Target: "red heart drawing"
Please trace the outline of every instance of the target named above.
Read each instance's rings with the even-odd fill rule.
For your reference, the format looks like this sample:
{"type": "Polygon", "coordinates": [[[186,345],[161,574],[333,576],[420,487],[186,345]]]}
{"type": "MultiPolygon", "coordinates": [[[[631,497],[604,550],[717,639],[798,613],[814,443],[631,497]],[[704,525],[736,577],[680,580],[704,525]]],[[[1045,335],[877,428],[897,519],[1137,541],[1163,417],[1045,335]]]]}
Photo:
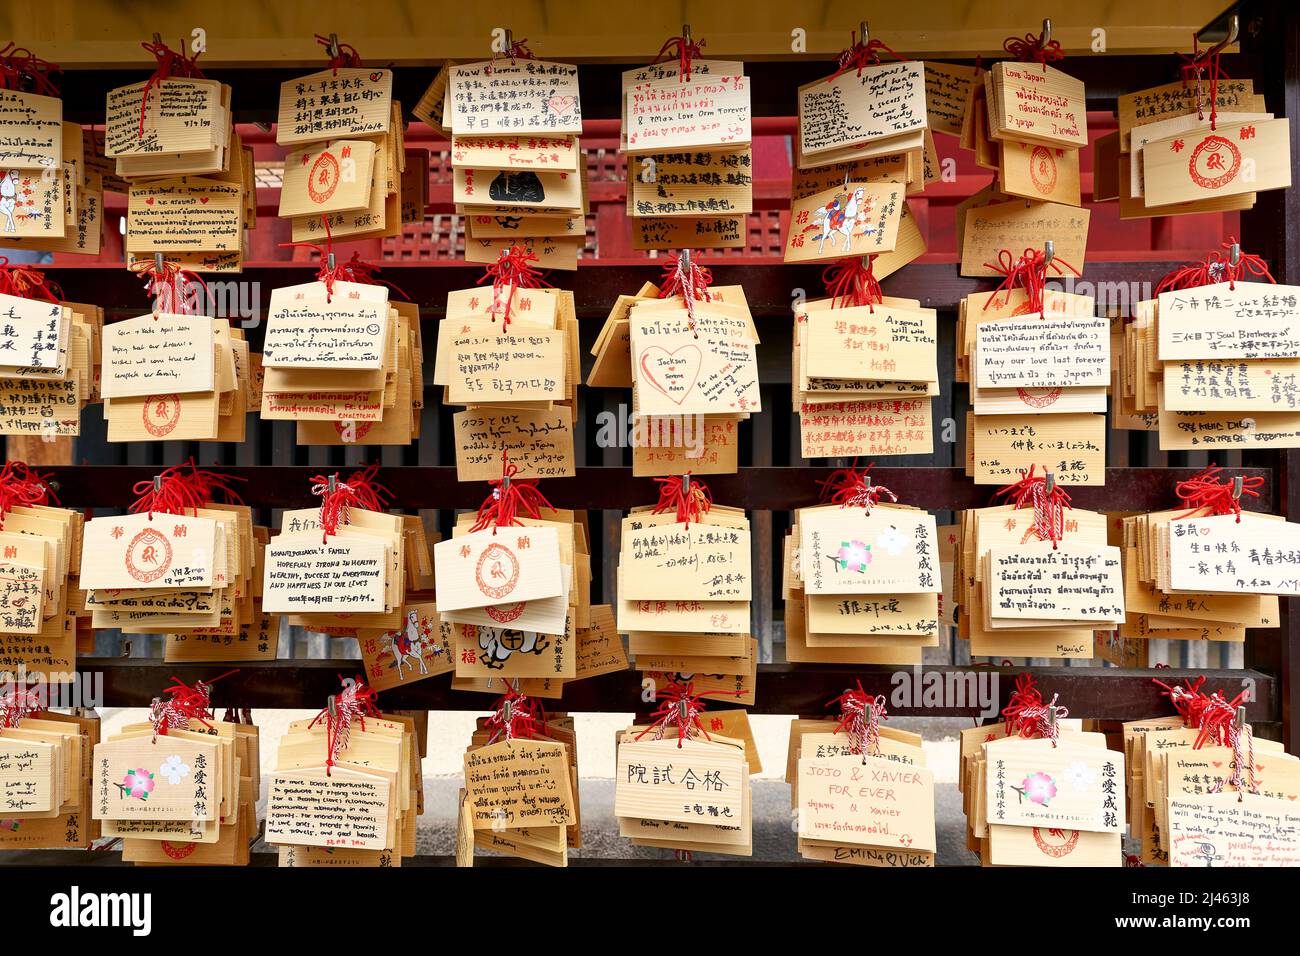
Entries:
{"type": "Polygon", "coordinates": [[[1213,529],[1207,526],[1203,526],[1199,528],[1199,533],[1203,536],[1208,535],[1213,529]]]}
{"type": "Polygon", "coordinates": [[[201,204],[206,204],[210,201],[209,200],[210,197],[203,196],[205,197],[200,197],[200,200],[199,200],[201,204]]]}
{"type": "Polygon", "coordinates": [[[911,836],[905,834],[900,837],[899,842],[904,846],[909,846],[912,844],[913,840],[911,836]]]}
{"type": "Polygon", "coordinates": [[[383,75],[382,71],[377,71],[370,74],[370,80],[373,82],[378,82],[382,79],[383,75]]]}
{"type": "Polygon", "coordinates": [[[556,95],[550,97],[546,102],[547,107],[550,112],[556,114],[565,114],[571,112],[576,103],[576,97],[571,95],[556,95]]]}
{"type": "Polygon", "coordinates": [[[155,201],[154,197],[147,197],[144,202],[148,205],[153,205],[155,201]]]}
{"type": "Polygon", "coordinates": [[[1212,761],[1212,765],[1217,768],[1219,768],[1223,766],[1222,762],[1218,761],[1212,761]]]}
{"type": "Polygon", "coordinates": [[[640,361],[641,379],[680,406],[693,388],[702,366],[702,352],[698,345],[689,343],[679,347],[671,353],[661,346],[651,346],[643,350],[640,361]],[[660,353],[663,358],[655,357],[652,353],[660,353]],[[679,359],[679,353],[684,353],[679,359]]]}

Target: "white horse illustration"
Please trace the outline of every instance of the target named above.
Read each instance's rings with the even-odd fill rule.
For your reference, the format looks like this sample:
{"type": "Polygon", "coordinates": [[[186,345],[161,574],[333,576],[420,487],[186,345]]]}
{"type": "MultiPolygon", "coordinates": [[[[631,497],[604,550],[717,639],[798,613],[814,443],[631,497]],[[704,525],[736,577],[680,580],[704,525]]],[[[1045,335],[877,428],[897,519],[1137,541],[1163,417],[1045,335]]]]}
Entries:
{"type": "Polygon", "coordinates": [[[839,235],[844,237],[844,251],[850,251],[853,231],[856,226],[860,209],[865,200],[865,190],[858,186],[841,209],[839,197],[816,210],[813,215],[814,223],[820,227],[820,240],[818,255],[822,254],[828,238],[833,250],[837,244],[836,240],[839,235]]]}
{"type": "Polygon", "coordinates": [[[4,232],[10,234],[18,232],[14,216],[17,205],[17,191],[16,186],[19,176],[17,171],[9,170],[0,174],[0,216],[5,217],[4,232]]]}
{"type": "Polygon", "coordinates": [[[428,674],[427,664],[424,657],[423,638],[419,627],[418,612],[412,610],[408,615],[404,633],[400,631],[388,632],[385,636],[388,647],[393,656],[399,681],[403,679],[403,665],[418,667],[421,674],[428,674]]]}

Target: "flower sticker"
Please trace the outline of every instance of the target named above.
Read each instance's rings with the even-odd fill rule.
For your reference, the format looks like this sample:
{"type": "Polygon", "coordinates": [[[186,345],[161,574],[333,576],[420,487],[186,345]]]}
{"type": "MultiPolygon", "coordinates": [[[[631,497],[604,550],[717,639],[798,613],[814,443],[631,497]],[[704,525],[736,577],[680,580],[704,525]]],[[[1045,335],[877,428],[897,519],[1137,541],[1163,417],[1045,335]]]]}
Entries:
{"type": "Polygon", "coordinates": [[[1042,772],[1035,772],[1026,776],[1022,782],[1021,787],[1012,787],[1020,796],[1022,803],[1026,798],[1031,802],[1047,807],[1049,803],[1057,794],[1057,788],[1055,782],[1051,776],[1042,772]]]}
{"type": "Polygon", "coordinates": [[[896,557],[902,554],[908,542],[906,537],[895,526],[890,526],[877,535],[876,544],[878,548],[891,556],[896,557]]]}
{"type": "Polygon", "coordinates": [[[1066,767],[1063,775],[1065,782],[1072,791],[1079,792],[1086,791],[1094,785],[1096,780],[1096,773],[1083,761],[1075,761],[1066,767]]]}
{"type": "Polygon", "coordinates": [[[155,775],[149,772],[144,768],[139,768],[126,773],[121,783],[116,784],[122,797],[125,798],[129,797],[145,801],[153,790],[155,786],[155,775]]]}
{"type": "Polygon", "coordinates": [[[861,573],[865,573],[866,567],[872,561],[871,546],[857,540],[843,541],[836,554],[832,556],[839,570],[852,570],[861,573]]]}
{"type": "Polygon", "coordinates": [[[171,755],[164,762],[160,768],[159,773],[168,780],[171,785],[178,785],[190,772],[190,767],[177,755],[171,755]]]}

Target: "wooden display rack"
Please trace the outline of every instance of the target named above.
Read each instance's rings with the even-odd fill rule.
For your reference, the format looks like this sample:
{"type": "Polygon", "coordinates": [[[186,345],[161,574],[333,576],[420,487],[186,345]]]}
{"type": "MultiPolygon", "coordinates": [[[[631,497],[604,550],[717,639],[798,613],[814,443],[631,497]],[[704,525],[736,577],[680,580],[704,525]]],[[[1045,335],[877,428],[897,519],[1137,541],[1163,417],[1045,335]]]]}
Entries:
{"type": "MultiPolygon", "coordinates": [[[[479,505],[484,486],[457,483],[450,444],[450,417],[430,385],[424,436],[413,446],[398,449],[296,447],[291,424],[249,422],[249,440],[239,447],[177,443],[111,447],[88,415],[76,457],[94,464],[52,468],[62,504],[74,507],[125,507],[133,484],[193,454],[198,462],[248,479],[239,489],[245,501],[260,508],[300,507],[308,502],[308,475],[378,459],[383,467],[377,479],[395,492],[395,505],[409,509],[465,509],[479,505]]],[[[707,478],[716,500],[752,510],[755,530],[755,630],[770,651],[780,542],[789,509],[813,504],[825,467],[779,467],[788,438],[788,348],[792,289],[820,289],[820,268],[730,260],[712,267],[718,285],[743,284],[760,330],[765,413],[744,429],[740,473],[707,478]]],[[[1279,629],[1247,632],[1245,670],[1139,670],[1104,667],[1031,667],[1045,696],[1058,693],[1076,715],[1111,720],[1136,719],[1168,710],[1153,681],[1206,673],[1211,688],[1255,681],[1248,716],[1264,735],[1282,738],[1291,753],[1300,753],[1300,615],[1292,599],[1283,601],[1279,629]]],[[[1187,47],[1192,27],[1154,27],[1208,12],[1191,3],[1149,3],[1148,26],[1112,34],[1112,48],[1139,52],[1087,56],[1087,3],[1072,5],[1074,25],[1058,26],[1058,36],[1080,50],[1063,64],[1066,71],[1085,80],[1090,109],[1113,110],[1117,94],[1173,80],[1173,49],[1187,47]]],[[[657,496],[651,479],[633,479],[622,449],[596,449],[592,435],[594,412],[626,397],[583,388],[577,477],[544,481],[543,489],[555,506],[591,509],[593,562],[609,571],[618,546],[618,515],[657,496]]],[[[1228,75],[1252,77],[1274,113],[1291,117],[1292,156],[1300,156],[1300,6],[1272,0],[1241,3],[1241,53],[1224,58],[1228,75]]],[[[1205,454],[1152,452],[1145,440],[1112,431],[1106,485],[1070,490],[1076,506],[1114,511],[1158,509],[1172,504],[1174,484],[1207,464],[1205,454]]],[[[317,707],[356,662],[296,659],[246,664],[220,684],[217,704],[259,708],[317,707]]],[[[955,263],[921,260],[883,281],[885,295],[915,298],[945,314],[939,346],[942,396],[935,399],[934,418],[964,421],[967,390],[952,387],[953,315],[961,297],[992,286],[989,280],[960,278],[955,263]]],[[[891,667],[760,664],[755,713],[825,715],[825,703],[858,677],[868,692],[889,695],[891,667]]],[[[23,37],[70,70],[64,81],[66,119],[102,123],[104,90],[146,74],[141,54],[118,43],[41,42],[23,37]]],[[[960,467],[960,444],[937,444],[934,456],[889,460],[871,476],[923,509],[942,511],[986,505],[992,488],[975,486],[960,467]]],[[[239,63],[208,74],[233,84],[237,122],[273,122],[279,83],[321,60],[301,43],[302,63],[291,63],[249,41],[240,56],[223,55],[215,28],[207,36],[214,64],[239,63]]],[[[1279,282],[1300,285],[1300,188],[1260,194],[1256,207],[1242,216],[1243,247],[1262,256],[1279,282]]],[[[615,297],[659,276],[662,261],[583,259],[577,274],[550,274],[551,282],[575,290],[585,350],[615,297]]],[[[548,56],[622,61],[585,64],[581,73],[583,112],[593,121],[618,118],[618,72],[647,58],[606,38],[586,57],[519,23],[514,31],[548,56]]],[[[217,665],[170,665],[155,659],[84,658],[78,669],[103,672],[106,705],[146,707],[172,674],[189,683],[217,665]]],[[[1300,450],[1215,454],[1214,462],[1266,479],[1251,507],[1300,520],[1300,450]]],[[[101,303],[114,317],[139,313],[144,301],[138,278],[118,266],[50,267],[69,300],[101,303]]],[[[472,286],[482,274],[481,266],[383,263],[384,273],[420,305],[430,343],[448,290],[472,286]]],[[[750,63],[756,117],[793,116],[797,84],[825,73],[831,53],[750,63]]],[[[872,30],[912,56],[958,47],[970,63],[992,37],[1020,33],[1046,11],[1034,9],[1015,22],[1005,15],[968,36],[950,29],[926,47],[915,30],[895,38],[884,19],[872,30]]],[[[567,711],[615,711],[640,706],[640,676],[631,671],[573,683],[553,706],[567,711]]],[[[449,690],[445,677],[383,692],[384,706],[408,709],[485,709],[488,697],[449,690]]],[[[1182,261],[1101,261],[1089,262],[1082,278],[1089,282],[1155,282],[1182,261]]],[[[264,308],[273,287],[309,280],[311,271],[300,264],[252,264],[236,279],[259,283],[264,308]]],[[[433,58],[455,53],[443,48],[423,53],[423,66],[397,69],[393,95],[409,107],[431,79],[433,58]]],[[[371,63],[411,63],[410,44],[364,36],[349,36],[371,63]]],[[[890,716],[974,716],[975,709],[891,709],[890,716]]],[[[711,33],[708,55],[744,54],[735,36],[716,44],[711,33]]],[[[156,10],[175,31],[189,3],[156,10]]],[[[789,43],[783,34],[754,42],[759,54],[789,43]]],[[[999,668],[1004,700],[1019,668],[999,668]]],[[[634,49],[652,55],[659,42],[638,36],[634,49]]],[[[609,600],[613,576],[596,574],[609,600]]],[[[587,22],[610,19],[606,7],[587,22]]],[[[249,329],[256,349],[261,329],[249,329]]]]}

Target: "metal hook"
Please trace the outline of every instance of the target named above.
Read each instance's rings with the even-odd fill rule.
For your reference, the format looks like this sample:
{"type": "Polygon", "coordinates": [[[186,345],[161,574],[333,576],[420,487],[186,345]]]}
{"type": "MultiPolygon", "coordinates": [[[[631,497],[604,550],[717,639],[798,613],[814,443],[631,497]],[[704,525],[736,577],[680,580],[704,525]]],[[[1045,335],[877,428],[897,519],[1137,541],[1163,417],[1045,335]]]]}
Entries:
{"type": "Polygon", "coordinates": [[[679,716],[681,720],[685,721],[689,719],[689,707],[688,702],[684,699],[678,701],[679,716]]]}
{"type": "Polygon", "coordinates": [[[336,717],[337,715],[336,697],[333,695],[327,696],[327,711],[331,719],[336,717]]]}
{"type": "Polygon", "coordinates": [[[155,475],[153,479],[153,490],[155,494],[161,493],[162,489],[163,480],[161,475],[155,475]]]}
{"type": "Polygon", "coordinates": [[[1240,243],[1233,243],[1230,247],[1230,264],[1234,267],[1239,265],[1241,257],[1240,243]]]}
{"type": "Polygon", "coordinates": [[[1042,22],[1042,33],[1040,43],[1044,48],[1051,42],[1052,24],[1050,18],[1044,18],[1042,22]]]}
{"type": "Polygon", "coordinates": [[[1244,483],[1244,479],[1240,476],[1235,476],[1233,479],[1231,497],[1235,500],[1239,500],[1243,491],[1244,483]]]}
{"type": "Polygon", "coordinates": [[[511,480],[509,475],[503,475],[500,488],[503,494],[509,491],[511,480]]]}
{"type": "Polygon", "coordinates": [[[329,42],[327,45],[327,52],[333,60],[340,58],[341,54],[340,48],[338,42],[337,34],[331,33],[329,36],[329,42]]]}
{"type": "MultiPolygon", "coordinates": [[[[1207,58],[1215,56],[1228,46],[1237,42],[1239,35],[1239,17],[1235,13],[1228,16],[1226,35],[1201,56],[1207,58]]],[[[1203,35],[1217,33],[1216,27],[1217,21],[1198,32],[1196,36],[1198,41],[1202,40],[1203,35]]]]}
{"type": "Polygon", "coordinates": [[[162,39],[160,33],[154,32],[152,35],[153,42],[155,46],[162,46],[162,39]]]}
{"type": "Polygon", "coordinates": [[[337,472],[328,476],[327,481],[328,491],[332,494],[336,492],[337,488],[338,477],[337,472]]]}
{"type": "Polygon", "coordinates": [[[509,54],[513,51],[514,43],[512,30],[507,27],[504,31],[504,53],[509,54]]]}
{"type": "Polygon", "coordinates": [[[1054,240],[1044,240],[1044,265],[1045,267],[1051,264],[1054,258],[1054,240]]]}
{"type": "Polygon", "coordinates": [[[163,254],[160,252],[155,252],[154,257],[154,265],[155,275],[162,275],[165,271],[165,266],[163,254]]]}
{"type": "Polygon", "coordinates": [[[510,685],[513,691],[517,695],[520,691],[520,679],[516,677],[510,680],[510,685]]]}
{"type": "Polygon", "coordinates": [[[690,47],[692,44],[692,37],[691,28],[689,23],[684,23],[682,29],[682,34],[685,47],[690,47]]]}
{"type": "Polygon", "coordinates": [[[869,38],[868,24],[866,20],[862,20],[859,27],[860,33],[859,41],[860,45],[865,46],[867,45],[869,38]]]}
{"type": "Polygon", "coordinates": [[[502,723],[507,726],[511,723],[513,705],[511,699],[505,699],[502,703],[502,723]]]}
{"type": "Polygon", "coordinates": [[[1055,491],[1055,480],[1054,473],[1050,471],[1045,471],[1045,491],[1049,496],[1055,491]]]}
{"type": "Polygon", "coordinates": [[[690,485],[691,479],[689,474],[682,475],[682,488],[683,494],[689,494],[690,490],[690,485]]]}
{"type": "Polygon", "coordinates": [[[1238,706],[1235,716],[1236,726],[1237,730],[1240,731],[1244,730],[1246,723],[1246,710],[1244,706],[1238,706]]]}
{"type": "Polygon", "coordinates": [[[680,266],[683,271],[689,272],[691,263],[691,254],[689,249],[683,249],[679,256],[679,260],[680,266]]]}
{"type": "Polygon", "coordinates": [[[1049,713],[1049,725],[1054,736],[1057,731],[1058,717],[1058,708],[1054,704],[1048,707],[1049,713]]]}
{"type": "Polygon", "coordinates": [[[336,258],[335,257],[335,253],[331,251],[332,252],[327,253],[327,270],[332,273],[335,269],[336,258]]]}

